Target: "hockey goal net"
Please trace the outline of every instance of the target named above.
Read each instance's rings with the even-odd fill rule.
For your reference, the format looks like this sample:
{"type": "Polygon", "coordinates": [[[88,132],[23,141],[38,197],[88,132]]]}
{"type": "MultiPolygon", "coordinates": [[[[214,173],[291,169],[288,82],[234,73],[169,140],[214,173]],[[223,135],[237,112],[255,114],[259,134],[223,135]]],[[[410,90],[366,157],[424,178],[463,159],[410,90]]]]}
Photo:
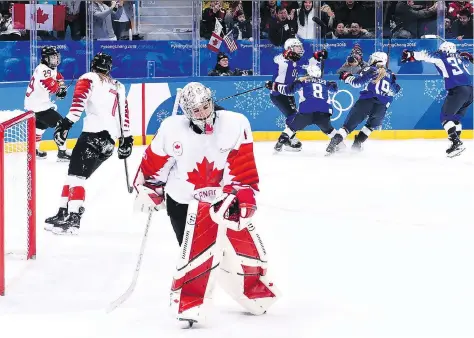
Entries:
{"type": "Polygon", "coordinates": [[[35,140],[35,117],[33,112],[6,112],[0,111],[0,296],[4,295],[6,283],[10,275],[10,259],[34,259],[36,254],[36,242],[35,205],[36,201],[35,140]]]}

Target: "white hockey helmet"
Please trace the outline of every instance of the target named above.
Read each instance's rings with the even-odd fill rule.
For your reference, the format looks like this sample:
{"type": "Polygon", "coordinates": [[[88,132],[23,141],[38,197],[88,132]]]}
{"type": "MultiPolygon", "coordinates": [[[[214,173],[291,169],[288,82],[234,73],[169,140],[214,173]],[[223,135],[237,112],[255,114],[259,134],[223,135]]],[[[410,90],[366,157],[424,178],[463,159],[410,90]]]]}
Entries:
{"type": "Polygon", "coordinates": [[[446,53],[451,54],[455,54],[456,52],[456,46],[455,44],[451,42],[445,41],[439,46],[439,50],[446,53]]]}
{"type": "Polygon", "coordinates": [[[182,110],[191,123],[201,129],[203,133],[209,134],[213,132],[213,128],[215,116],[214,105],[211,90],[202,84],[197,82],[189,82],[182,90],[180,96],[179,104],[182,110]]]}
{"type": "Polygon", "coordinates": [[[307,74],[312,77],[319,78],[321,77],[321,70],[319,66],[315,64],[311,64],[306,67],[307,74]]]}
{"type": "Polygon", "coordinates": [[[303,56],[304,52],[304,48],[302,42],[297,38],[290,38],[286,40],[284,44],[284,49],[286,50],[290,50],[300,55],[301,56],[303,56]]]}
{"type": "Polygon", "coordinates": [[[369,61],[369,65],[372,65],[380,63],[385,66],[387,63],[388,57],[386,53],[384,52],[375,52],[370,56],[369,61]]]}

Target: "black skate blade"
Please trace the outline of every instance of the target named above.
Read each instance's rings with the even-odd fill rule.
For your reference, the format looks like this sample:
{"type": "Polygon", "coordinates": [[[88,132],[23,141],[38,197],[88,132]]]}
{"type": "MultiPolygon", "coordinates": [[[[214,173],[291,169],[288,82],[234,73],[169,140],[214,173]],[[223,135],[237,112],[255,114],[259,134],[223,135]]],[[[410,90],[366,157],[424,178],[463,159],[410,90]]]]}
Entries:
{"type": "Polygon", "coordinates": [[[197,321],[192,319],[179,318],[178,317],[179,321],[187,322],[188,326],[187,329],[189,329],[193,327],[194,323],[197,323],[197,321]]]}
{"type": "Polygon", "coordinates": [[[447,157],[452,158],[454,158],[460,156],[462,152],[466,150],[466,148],[461,148],[457,150],[452,152],[452,153],[447,154],[447,157]]]}

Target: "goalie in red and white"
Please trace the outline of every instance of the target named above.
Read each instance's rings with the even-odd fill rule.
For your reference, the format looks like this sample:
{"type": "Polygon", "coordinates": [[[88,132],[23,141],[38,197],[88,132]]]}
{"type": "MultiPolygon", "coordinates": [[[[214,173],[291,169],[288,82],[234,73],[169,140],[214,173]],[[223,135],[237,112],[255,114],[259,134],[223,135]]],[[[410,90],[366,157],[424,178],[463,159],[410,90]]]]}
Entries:
{"type": "Polygon", "coordinates": [[[211,301],[216,280],[240,304],[248,311],[256,315],[264,314],[279,297],[279,292],[267,274],[267,255],[260,236],[251,219],[257,209],[255,195],[258,190],[259,179],[254,157],[252,133],[249,122],[244,115],[228,111],[215,109],[210,89],[199,83],[191,82],[183,88],[179,102],[184,115],[174,115],[164,120],[150,146],[146,149],[134,183],[137,190],[136,208],[143,211],[166,209],[180,246],[179,257],[171,288],[171,307],[179,320],[203,323],[206,316],[206,308],[211,301]]]}

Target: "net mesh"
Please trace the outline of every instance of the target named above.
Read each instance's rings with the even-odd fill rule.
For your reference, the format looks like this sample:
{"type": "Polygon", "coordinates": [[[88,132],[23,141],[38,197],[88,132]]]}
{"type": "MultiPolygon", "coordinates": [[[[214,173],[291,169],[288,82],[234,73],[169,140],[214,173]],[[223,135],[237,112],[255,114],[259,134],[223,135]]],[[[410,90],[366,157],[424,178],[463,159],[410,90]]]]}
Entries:
{"type": "Polygon", "coordinates": [[[5,255],[14,258],[24,258],[26,259],[29,247],[29,218],[28,201],[31,197],[30,174],[28,166],[28,120],[25,119],[7,128],[4,132],[4,197],[5,223],[5,255]]]}

